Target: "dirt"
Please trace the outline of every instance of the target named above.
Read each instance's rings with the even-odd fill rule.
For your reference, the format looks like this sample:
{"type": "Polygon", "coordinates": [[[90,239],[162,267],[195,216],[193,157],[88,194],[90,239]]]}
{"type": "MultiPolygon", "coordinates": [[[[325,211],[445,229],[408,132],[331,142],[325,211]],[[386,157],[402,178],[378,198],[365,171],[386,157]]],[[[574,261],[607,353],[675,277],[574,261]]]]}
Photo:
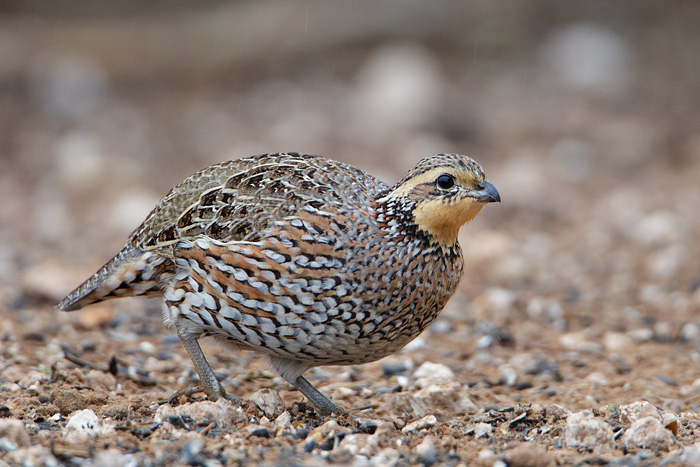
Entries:
{"type": "Polygon", "coordinates": [[[700,465],[700,265],[700,168],[695,60],[697,6],[658,12],[650,4],[631,10],[624,26],[601,21],[592,11],[563,11],[543,1],[505,16],[490,6],[453,7],[475,26],[483,22],[492,33],[448,20],[451,14],[404,16],[407,26],[397,26],[386,38],[352,8],[336,19],[322,5],[281,11],[294,16],[275,24],[303,24],[324,41],[250,42],[229,54],[222,53],[237,28],[216,29],[220,16],[245,29],[256,4],[271,21],[275,2],[240,2],[252,9],[182,7],[167,15],[137,11],[115,23],[106,12],[87,25],[76,11],[33,13],[18,7],[0,13],[0,30],[9,32],[0,78],[8,91],[0,115],[3,125],[0,188],[0,465],[316,465],[324,463],[364,465],[700,465]],[[168,188],[200,168],[227,159],[280,149],[317,153],[359,166],[391,183],[431,151],[465,152],[480,162],[503,198],[501,205],[490,205],[460,233],[466,268],[460,288],[435,323],[404,350],[380,361],[356,367],[323,367],[306,372],[310,381],[349,411],[349,416],[322,417],[257,354],[224,350],[205,340],[202,347],[228,393],[243,398],[242,403],[208,403],[200,393],[168,403],[171,393],[196,384],[196,374],[175,333],[163,325],[158,300],[115,300],[67,314],[53,309],[58,300],[107,261],[168,188]],[[186,23],[202,33],[180,58],[162,52],[152,68],[109,46],[128,36],[135,54],[167,50],[168,36],[148,35],[142,21],[167,31],[186,23]],[[595,82],[582,83],[566,75],[567,32],[580,44],[592,39],[594,58],[617,53],[595,82]],[[385,86],[408,76],[395,101],[385,86]],[[29,37],[34,41],[25,54],[15,53],[29,37]],[[336,26],[320,28],[321,18],[336,26]]]}

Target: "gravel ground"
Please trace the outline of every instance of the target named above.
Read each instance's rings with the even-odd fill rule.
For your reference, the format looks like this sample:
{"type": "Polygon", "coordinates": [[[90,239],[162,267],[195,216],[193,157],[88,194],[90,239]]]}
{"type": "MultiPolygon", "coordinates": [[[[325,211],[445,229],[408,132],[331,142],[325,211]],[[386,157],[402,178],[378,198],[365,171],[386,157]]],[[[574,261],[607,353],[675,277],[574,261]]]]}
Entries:
{"type": "Polygon", "coordinates": [[[447,1],[430,14],[406,5],[374,10],[375,23],[349,6],[339,18],[321,4],[286,9],[285,2],[264,1],[203,8],[184,3],[170,14],[122,13],[118,22],[105,12],[88,23],[76,12],[29,14],[17,5],[0,13],[5,48],[0,48],[0,84],[8,91],[1,107],[0,235],[0,465],[316,465],[323,463],[362,465],[700,465],[700,363],[700,167],[698,58],[700,8],[690,1],[663,12],[648,2],[623,18],[607,7],[562,9],[542,0],[511,8],[506,18],[488,2],[459,7],[447,1]],[[176,390],[196,384],[196,375],[175,334],[162,325],[159,301],[122,299],[70,313],[56,312],[54,303],[110,258],[168,188],[194,171],[221,160],[280,149],[316,153],[354,164],[393,183],[423,155],[454,150],[478,159],[504,200],[488,207],[460,233],[466,267],[461,287],[438,319],[424,334],[395,356],[357,367],[324,367],[307,372],[315,386],[351,411],[352,417],[321,417],[256,354],[227,352],[205,341],[203,348],[228,393],[244,398],[242,406],[210,402],[197,395],[174,406],[163,402],[176,390]],[[250,30],[254,18],[271,21],[267,40],[243,41],[235,35],[250,30]],[[179,55],[166,53],[172,28],[183,30],[188,42],[179,55]],[[308,33],[285,38],[284,24],[308,33]]]}

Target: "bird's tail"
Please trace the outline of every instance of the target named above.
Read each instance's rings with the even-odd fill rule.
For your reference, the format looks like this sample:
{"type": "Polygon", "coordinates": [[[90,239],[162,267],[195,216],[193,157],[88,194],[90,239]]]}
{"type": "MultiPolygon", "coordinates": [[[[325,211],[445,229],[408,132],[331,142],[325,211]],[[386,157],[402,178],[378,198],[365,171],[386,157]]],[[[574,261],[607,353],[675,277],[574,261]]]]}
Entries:
{"type": "Polygon", "coordinates": [[[153,296],[162,295],[162,283],[165,275],[174,270],[174,263],[166,257],[150,252],[145,252],[139,249],[127,247],[116,255],[91,277],[69,294],[57,304],[57,308],[67,311],[77,310],[87,305],[116,297],[137,296],[153,296]]]}

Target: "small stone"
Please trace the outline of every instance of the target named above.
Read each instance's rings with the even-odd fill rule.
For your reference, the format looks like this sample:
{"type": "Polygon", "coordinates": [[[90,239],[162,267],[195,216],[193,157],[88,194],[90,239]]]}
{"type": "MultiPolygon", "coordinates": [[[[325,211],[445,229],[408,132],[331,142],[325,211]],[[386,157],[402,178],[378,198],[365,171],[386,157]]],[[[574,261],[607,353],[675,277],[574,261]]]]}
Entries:
{"type": "Polygon", "coordinates": [[[62,415],[66,416],[78,410],[82,410],[87,408],[87,401],[77,390],[57,390],[50,394],[50,401],[56,405],[62,415]]]}
{"type": "Polygon", "coordinates": [[[425,416],[428,410],[428,407],[424,401],[416,399],[410,393],[402,392],[401,393],[393,394],[390,399],[388,405],[390,412],[400,417],[405,417],[411,419],[419,418],[425,416]]]}
{"type": "Polygon", "coordinates": [[[416,446],[415,450],[418,457],[418,461],[427,466],[433,465],[436,461],[437,455],[434,442],[432,436],[427,436],[421,443],[416,446]]]}
{"type": "Polygon", "coordinates": [[[346,451],[355,456],[363,456],[366,458],[373,456],[378,450],[378,438],[368,434],[362,433],[352,433],[346,435],[342,440],[336,449],[338,451],[346,451]]]}
{"type": "Polygon", "coordinates": [[[636,401],[630,404],[619,406],[620,416],[620,421],[623,423],[630,424],[642,418],[651,416],[661,421],[662,419],[661,415],[656,407],[646,401],[636,401]]]}
{"type": "Polygon", "coordinates": [[[478,423],[474,428],[474,435],[476,439],[485,438],[489,438],[493,431],[492,425],[485,423],[478,423]]]}
{"type": "Polygon", "coordinates": [[[478,408],[468,395],[467,388],[456,382],[450,382],[443,384],[432,384],[420,390],[413,394],[413,398],[421,405],[432,409],[439,408],[446,409],[458,415],[471,414],[478,412],[478,408]]]}
{"type": "Polygon", "coordinates": [[[283,429],[288,428],[292,426],[291,419],[291,415],[288,411],[284,411],[283,413],[278,416],[275,420],[275,424],[278,429],[283,429]]]}
{"type": "Polygon", "coordinates": [[[537,446],[534,446],[529,443],[523,443],[508,451],[506,451],[505,456],[508,467],[547,467],[556,465],[553,457],[543,449],[537,446]]]}
{"type": "Polygon", "coordinates": [[[641,328],[639,329],[631,330],[627,332],[628,336],[635,341],[640,342],[644,342],[652,340],[654,336],[654,331],[649,328],[641,328]]]}
{"type": "Polygon", "coordinates": [[[700,441],[690,446],[684,448],[680,456],[680,461],[684,463],[684,465],[700,465],[700,441]]]}
{"type": "Polygon", "coordinates": [[[285,405],[278,392],[272,389],[261,389],[253,394],[250,400],[258,406],[265,414],[269,418],[275,418],[283,412],[285,411],[285,405]]]}
{"type": "Polygon", "coordinates": [[[680,425],[680,421],[679,416],[671,412],[663,412],[661,415],[662,419],[661,421],[665,428],[672,432],[675,437],[677,437],[680,425]]]}
{"type": "Polygon", "coordinates": [[[414,379],[423,378],[440,379],[449,380],[454,380],[455,376],[453,371],[446,365],[438,363],[425,362],[412,374],[414,379]]]}
{"type": "Polygon", "coordinates": [[[557,421],[558,420],[567,418],[572,412],[567,408],[557,404],[552,404],[545,409],[545,416],[553,421],[557,421]]]}
{"type": "Polygon", "coordinates": [[[671,445],[675,444],[675,439],[671,431],[665,428],[660,419],[652,416],[648,416],[637,420],[627,430],[622,437],[622,444],[628,449],[641,447],[645,449],[660,450],[668,451],[671,445]]]}
{"type": "Polygon", "coordinates": [[[565,442],[568,447],[589,449],[598,453],[606,451],[612,448],[613,444],[613,433],[612,428],[609,424],[602,420],[595,418],[592,412],[588,410],[573,413],[567,417],[567,422],[565,436],[565,442]]]}
{"type": "Polygon", "coordinates": [[[608,331],[604,334],[603,339],[603,343],[607,351],[610,352],[619,353],[631,348],[634,346],[634,342],[632,338],[626,334],[608,331]]]}
{"type": "Polygon", "coordinates": [[[437,422],[437,418],[433,415],[427,415],[427,416],[408,424],[402,429],[402,433],[406,434],[434,426],[437,422]]]}
{"type": "Polygon", "coordinates": [[[84,378],[86,385],[94,389],[98,388],[107,391],[111,391],[115,389],[117,384],[116,380],[113,374],[93,369],[94,370],[90,370],[84,378]]]}
{"type": "Polygon", "coordinates": [[[85,433],[92,437],[99,435],[104,431],[104,427],[95,413],[89,409],[86,409],[75,412],[68,420],[64,430],[65,434],[72,430],[85,433]]]}
{"type": "Polygon", "coordinates": [[[400,454],[398,450],[393,448],[385,448],[378,453],[374,456],[370,458],[369,465],[373,467],[379,467],[394,466],[399,464],[400,454]]]}
{"type": "Polygon", "coordinates": [[[154,417],[156,422],[160,423],[167,421],[171,418],[179,419],[185,417],[190,417],[196,426],[205,426],[213,423],[219,428],[229,428],[236,424],[247,421],[245,413],[239,407],[234,407],[232,403],[225,399],[220,399],[215,402],[207,401],[195,402],[174,407],[167,405],[163,405],[158,408],[154,417]]]}
{"type": "Polygon", "coordinates": [[[599,372],[592,372],[584,379],[590,382],[594,386],[600,387],[608,385],[608,382],[604,374],[599,372]]]}
{"type": "Polygon", "coordinates": [[[6,440],[5,447],[12,447],[12,449],[5,449],[13,451],[19,448],[30,446],[30,438],[24,424],[21,420],[13,419],[0,419],[0,439],[6,440]]]}
{"type": "Polygon", "coordinates": [[[479,460],[484,461],[490,461],[494,460],[496,456],[495,452],[489,449],[482,449],[478,454],[477,456],[479,460]]]}
{"type": "Polygon", "coordinates": [[[591,341],[588,337],[585,332],[573,332],[562,335],[559,340],[561,345],[570,350],[585,352],[598,353],[602,350],[602,345],[599,343],[591,341]]]}
{"type": "Polygon", "coordinates": [[[26,388],[46,382],[49,380],[49,376],[46,374],[35,370],[31,370],[22,378],[17,382],[21,387],[26,388]]]}

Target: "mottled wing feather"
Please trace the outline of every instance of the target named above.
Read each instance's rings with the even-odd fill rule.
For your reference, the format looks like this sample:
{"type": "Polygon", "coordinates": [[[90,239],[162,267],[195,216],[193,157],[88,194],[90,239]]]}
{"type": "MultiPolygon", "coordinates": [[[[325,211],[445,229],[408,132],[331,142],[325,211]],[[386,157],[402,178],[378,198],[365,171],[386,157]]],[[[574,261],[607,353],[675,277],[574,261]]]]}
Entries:
{"type": "Polygon", "coordinates": [[[367,207],[379,192],[388,189],[383,182],[356,168],[316,156],[300,155],[294,153],[258,156],[232,161],[208,168],[192,176],[174,188],[151,213],[143,224],[132,235],[130,244],[145,250],[160,249],[182,240],[191,240],[203,235],[223,242],[238,241],[256,241],[276,222],[292,215],[305,208],[317,210],[360,207],[367,207]]]}

